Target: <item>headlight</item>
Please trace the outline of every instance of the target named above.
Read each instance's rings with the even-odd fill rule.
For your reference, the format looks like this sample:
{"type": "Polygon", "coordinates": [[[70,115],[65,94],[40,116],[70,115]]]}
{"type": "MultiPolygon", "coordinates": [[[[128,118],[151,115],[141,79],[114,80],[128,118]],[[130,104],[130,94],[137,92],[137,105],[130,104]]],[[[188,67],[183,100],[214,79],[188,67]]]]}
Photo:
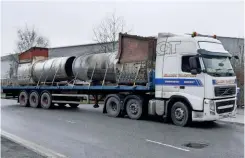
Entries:
{"type": "Polygon", "coordinates": [[[210,105],[210,109],[211,111],[215,111],[215,103],[212,99],[209,103],[210,105]]]}

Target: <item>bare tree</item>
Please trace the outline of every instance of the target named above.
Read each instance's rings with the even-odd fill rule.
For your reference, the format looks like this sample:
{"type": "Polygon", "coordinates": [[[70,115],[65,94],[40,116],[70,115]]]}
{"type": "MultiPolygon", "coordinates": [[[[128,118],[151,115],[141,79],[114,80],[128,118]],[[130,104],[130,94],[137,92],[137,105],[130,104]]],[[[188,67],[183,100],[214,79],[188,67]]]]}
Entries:
{"type": "Polygon", "coordinates": [[[32,29],[29,29],[26,24],[25,28],[18,29],[17,32],[17,37],[16,48],[13,54],[12,52],[9,56],[11,61],[10,66],[9,77],[11,78],[16,77],[19,63],[18,54],[23,52],[33,47],[43,47],[45,48],[49,46],[49,40],[45,37],[39,34],[33,26],[32,29]]]}
{"type": "Polygon", "coordinates": [[[101,48],[102,48],[102,52],[106,53],[107,52],[115,51],[118,40],[119,34],[121,31],[122,33],[124,32],[125,22],[123,18],[124,17],[119,16],[119,17],[114,13],[102,20],[101,24],[97,26],[97,27],[93,29],[94,37],[94,41],[95,41],[100,44],[101,48]],[[111,43],[112,45],[112,46],[109,44],[107,43],[111,43]]]}
{"type": "Polygon", "coordinates": [[[11,61],[10,66],[10,68],[8,74],[9,74],[9,78],[11,79],[16,77],[17,73],[18,65],[19,65],[18,54],[10,54],[9,56],[10,58],[10,63],[11,61]]]}
{"type": "Polygon", "coordinates": [[[237,104],[239,105],[243,105],[244,103],[244,44],[244,40],[240,39],[237,39],[237,43],[236,44],[238,47],[238,51],[231,54],[236,55],[240,58],[238,60],[233,58],[232,58],[231,62],[232,60],[232,65],[236,74],[237,80],[237,85],[240,89],[240,95],[239,95],[237,104]]]}
{"type": "Polygon", "coordinates": [[[17,43],[17,53],[23,52],[31,48],[32,47],[44,47],[44,48],[48,47],[49,43],[49,40],[45,37],[41,35],[38,34],[34,27],[31,28],[33,29],[29,29],[27,26],[23,29],[18,29],[17,32],[17,38],[18,36],[17,43]]]}

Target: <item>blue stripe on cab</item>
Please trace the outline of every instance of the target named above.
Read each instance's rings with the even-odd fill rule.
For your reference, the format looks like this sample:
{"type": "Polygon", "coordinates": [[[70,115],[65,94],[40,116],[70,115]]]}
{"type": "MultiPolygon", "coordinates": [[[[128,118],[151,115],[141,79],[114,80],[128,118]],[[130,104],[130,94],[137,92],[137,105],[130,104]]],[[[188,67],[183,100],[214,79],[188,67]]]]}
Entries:
{"type": "Polygon", "coordinates": [[[174,86],[203,86],[202,82],[198,79],[193,79],[177,78],[156,78],[155,81],[155,85],[159,85],[174,86]]]}

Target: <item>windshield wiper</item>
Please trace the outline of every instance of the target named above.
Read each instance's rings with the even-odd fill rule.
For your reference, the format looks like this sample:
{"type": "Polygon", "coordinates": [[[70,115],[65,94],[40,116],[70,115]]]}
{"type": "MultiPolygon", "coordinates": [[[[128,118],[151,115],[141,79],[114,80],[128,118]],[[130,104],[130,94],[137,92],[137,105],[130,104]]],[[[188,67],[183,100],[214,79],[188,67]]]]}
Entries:
{"type": "Polygon", "coordinates": [[[216,69],[215,68],[216,72],[220,70],[223,70],[219,68],[220,69],[216,69]]]}
{"type": "Polygon", "coordinates": [[[214,76],[220,76],[222,75],[218,73],[219,70],[223,70],[221,69],[215,69],[216,73],[215,71],[214,76]]]}

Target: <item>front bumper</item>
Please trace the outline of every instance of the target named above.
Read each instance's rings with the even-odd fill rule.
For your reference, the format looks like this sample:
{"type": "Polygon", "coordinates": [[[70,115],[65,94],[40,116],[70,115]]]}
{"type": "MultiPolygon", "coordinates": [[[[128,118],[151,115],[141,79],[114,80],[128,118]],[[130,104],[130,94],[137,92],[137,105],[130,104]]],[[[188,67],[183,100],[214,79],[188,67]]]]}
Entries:
{"type": "Polygon", "coordinates": [[[237,107],[236,102],[236,98],[230,98],[228,99],[215,100],[205,99],[204,102],[204,108],[203,112],[192,111],[192,121],[213,121],[225,118],[234,117],[235,117],[236,113],[236,109],[237,107]]]}

